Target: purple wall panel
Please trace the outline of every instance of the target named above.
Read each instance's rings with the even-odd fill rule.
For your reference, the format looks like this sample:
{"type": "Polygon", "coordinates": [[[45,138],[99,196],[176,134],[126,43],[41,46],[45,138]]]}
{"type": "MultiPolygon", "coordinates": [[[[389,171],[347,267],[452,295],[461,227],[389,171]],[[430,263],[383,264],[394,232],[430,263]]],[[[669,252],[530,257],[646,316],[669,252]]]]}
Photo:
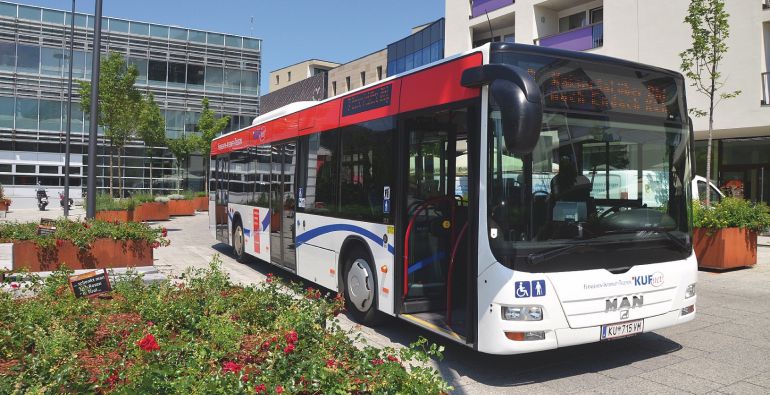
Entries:
{"type": "Polygon", "coordinates": [[[471,16],[475,18],[476,17],[503,7],[514,3],[514,0],[474,0],[472,6],[472,12],[471,16]]]}
{"type": "Polygon", "coordinates": [[[539,45],[546,47],[570,50],[576,51],[580,51],[593,48],[592,29],[591,25],[587,27],[560,34],[543,38],[539,40],[539,45]]]}

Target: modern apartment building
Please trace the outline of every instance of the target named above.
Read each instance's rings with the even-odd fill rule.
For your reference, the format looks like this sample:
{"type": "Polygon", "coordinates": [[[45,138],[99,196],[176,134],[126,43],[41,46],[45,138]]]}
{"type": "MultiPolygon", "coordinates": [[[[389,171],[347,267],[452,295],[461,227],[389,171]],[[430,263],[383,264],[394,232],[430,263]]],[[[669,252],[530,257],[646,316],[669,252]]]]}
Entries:
{"type": "MultiPolygon", "coordinates": [[[[67,87],[71,13],[63,11],[0,1],[0,181],[16,207],[34,207],[35,188],[38,182],[46,188],[50,198],[63,189],[65,134],[67,118],[67,87]]],[[[261,40],[247,37],[108,17],[103,17],[101,53],[118,52],[138,69],[137,85],[143,92],[152,92],[165,117],[168,137],[175,138],[187,133],[195,133],[203,98],[207,97],[213,110],[231,117],[229,131],[248,125],[258,113],[260,88],[261,40]]],[[[91,80],[94,16],[75,13],[73,73],[76,81],[72,110],[71,194],[79,197],[81,184],[85,186],[89,121],[81,110],[77,93],[77,80],[91,80]]],[[[124,177],[127,190],[146,190],[150,187],[148,151],[140,141],[130,141],[125,150],[125,164],[115,176],[124,177]]],[[[153,185],[156,191],[174,189],[177,176],[172,155],[163,147],[156,147],[153,157],[153,185]]],[[[97,184],[101,193],[109,186],[109,144],[100,132],[97,184]]],[[[184,178],[188,188],[199,188],[203,173],[201,157],[193,157],[184,178]]]]}
{"type": "Polygon", "coordinates": [[[269,72],[269,92],[274,92],[277,90],[300,81],[313,77],[319,74],[323,74],[336,67],[341,65],[334,62],[316,59],[310,59],[269,72]]]}
{"type": "MultiPolygon", "coordinates": [[[[447,56],[459,53],[490,41],[506,41],[602,54],[676,70],[680,69],[680,53],[690,46],[690,26],[684,22],[689,0],[446,0],[446,29],[445,52],[447,56]]],[[[729,182],[743,184],[743,195],[755,201],[770,201],[770,69],[770,0],[727,0],[726,4],[731,32],[728,42],[729,50],[721,65],[721,71],[726,80],[724,91],[742,91],[737,98],[725,101],[718,105],[715,119],[713,169],[712,177],[721,187],[729,182]]],[[[705,150],[708,126],[707,118],[694,118],[696,143],[696,173],[705,174],[705,150]]],[[[687,97],[689,108],[708,109],[708,103],[704,96],[688,86],[687,97]]]]}

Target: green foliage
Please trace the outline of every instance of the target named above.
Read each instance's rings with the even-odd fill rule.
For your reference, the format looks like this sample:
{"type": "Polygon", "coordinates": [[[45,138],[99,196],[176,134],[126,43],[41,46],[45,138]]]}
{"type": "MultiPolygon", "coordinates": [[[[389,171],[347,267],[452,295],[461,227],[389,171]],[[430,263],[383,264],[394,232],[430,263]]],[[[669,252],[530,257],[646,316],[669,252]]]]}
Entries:
{"type": "Polygon", "coordinates": [[[168,240],[162,236],[162,228],[153,228],[145,224],[132,222],[124,223],[116,223],[97,220],[82,222],[74,221],[62,218],[56,221],[56,229],[53,234],[45,235],[37,235],[38,224],[33,222],[26,223],[10,222],[0,223],[0,241],[5,242],[30,240],[43,247],[53,247],[57,245],[57,241],[68,241],[83,249],[88,248],[96,239],[105,238],[128,241],[128,240],[145,241],[149,243],[157,242],[159,246],[168,244],[168,240]]]}
{"type": "Polygon", "coordinates": [[[112,211],[133,210],[137,203],[134,199],[130,198],[118,199],[113,197],[108,194],[101,194],[96,196],[96,211],[112,211]]]}
{"type": "Polygon", "coordinates": [[[270,275],[265,283],[245,288],[233,285],[216,257],[208,268],[187,270],[184,283],[165,282],[146,285],[136,275],[120,279],[106,298],[74,298],[67,286],[67,272],[60,271],[33,286],[36,297],[17,299],[0,295],[0,388],[15,393],[72,393],[253,394],[258,387],[273,395],[280,386],[286,393],[327,394],[370,393],[399,394],[407,393],[444,394],[452,389],[429,364],[430,358],[440,358],[442,349],[422,339],[410,347],[400,349],[372,347],[341,328],[335,318],[343,305],[342,297],[325,297],[318,291],[284,283],[270,275]]]}
{"type": "Polygon", "coordinates": [[[165,120],[158,105],[155,101],[152,92],[148,92],[143,101],[139,115],[139,127],[137,130],[138,137],[142,139],[150,154],[152,153],[151,147],[156,147],[164,145],[166,140],[165,131],[165,120]]]}
{"type": "Polygon", "coordinates": [[[177,182],[177,190],[180,190],[181,172],[181,168],[188,163],[190,155],[200,148],[200,136],[193,134],[185,134],[178,138],[174,139],[167,139],[167,145],[176,160],[177,174],[178,175],[177,182]]]}
{"type": "Polygon", "coordinates": [[[719,202],[710,207],[704,205],[699,201],[693,201],[693,223],[694,227],[706,228],[714,230],[724,228],[735,227],[748,229],[753,231],[760,232],[770,228],[770,211],[765,203],[753,203],[744,199],[729,197],[725,197],[719,202]]]}
{"type": "Polygon", "coordinates": [[[210,156],[211,148],[211,144],[214,138],[227,127],[230,118],[229,114],[216,119],[216,115],[209,107],[209,102],[207,98],[203,98],[202,105],[203,108],[198,123],[198,129],[201,133],[201,137],[199,149],[203,156],[206,157],[210,156]]]}
{"type": "Polygon", "coordinates": [[[152,195],[148,193],[136,193],[131,196],[132,201],[133,199],[137,205],[143,203],[154,202],[156,198],[152,195]]]}

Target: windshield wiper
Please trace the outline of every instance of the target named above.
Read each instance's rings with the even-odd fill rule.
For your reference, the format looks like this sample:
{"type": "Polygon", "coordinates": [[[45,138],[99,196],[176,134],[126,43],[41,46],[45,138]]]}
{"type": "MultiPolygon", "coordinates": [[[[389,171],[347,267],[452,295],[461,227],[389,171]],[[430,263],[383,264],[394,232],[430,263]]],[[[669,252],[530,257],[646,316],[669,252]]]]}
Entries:
{"type": "Polygon", "coordinates": [[[687,243],[682,240],[671,233],[671,229],[667,228],[659,227],[648,227],[644,228],[623,230],[611,231],[604,232],[604,235],[623,234],[653,233],[658,235],[662,234],[670,241],[680,250],[683,252],[689,252],[690,248],[687,243]]]}
{"type": "Polygon", "coordinates": [[[543,252],[539,253],[533,253],[528,255],[528,261],[530,265],[537,265],[543,262],[551,259],[558,256],[563,255],[579,247],[583,247],[589,244],[586,243],[575,243],[543,252]]]}

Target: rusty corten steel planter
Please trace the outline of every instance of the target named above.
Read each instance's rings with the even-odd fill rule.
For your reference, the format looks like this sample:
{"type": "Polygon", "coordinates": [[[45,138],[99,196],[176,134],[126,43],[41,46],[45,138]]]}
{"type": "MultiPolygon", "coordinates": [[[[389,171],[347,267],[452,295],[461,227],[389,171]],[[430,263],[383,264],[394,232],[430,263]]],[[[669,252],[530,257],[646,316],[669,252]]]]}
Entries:
{"type": "Polygon", "coordinates": [[[196,197],[192,200],[194,201],[196,206],[196,210],[201,212],[205,212],[209,210],[209,201],[208,197],[196,197]]]}
{"type": "Polygon", "coordinates": [[[62,241],[60,245],[47,248],[41,248],[32,241],[13,241],[13,270],[26,269],[32,272],[56,270],[62,263],[72,270],[149,266],[153,266],[153,249],[150,243],[144,241],[128,240],[96,239],[89,248],[82,249],[68,241],[62,241]]]}
{"type": "Polygon", "coordinates": [[[111,222],[116,222],[114,221],[123,222],[130,222],[133,217],[133,212],[128,210],[107,210],[105,211],[98,211],[95,215],[95,219],[100,220],[111,222]]]}
{"type": "Polygon", "coordinates": [[[139,205],[134,209],[133,216],[133,222],[154,221],[170,220],[170,213],[168,204],[164,202],[147,202],[139,205]]]}
{"type": "Polygon", "coordinates": [[[720,270],[756,265],[757,260],[757,232],[740,228],[727,228],[712,230],[705,228],[695,228],[693,232],[693,244],[699,267],[720,270]]]}
{"type": "Polygon", "coordinates": [[[195,214],[196,206],[194,200],[169,200],[168,204],[170,216],[191,216],[195,214]]]}

